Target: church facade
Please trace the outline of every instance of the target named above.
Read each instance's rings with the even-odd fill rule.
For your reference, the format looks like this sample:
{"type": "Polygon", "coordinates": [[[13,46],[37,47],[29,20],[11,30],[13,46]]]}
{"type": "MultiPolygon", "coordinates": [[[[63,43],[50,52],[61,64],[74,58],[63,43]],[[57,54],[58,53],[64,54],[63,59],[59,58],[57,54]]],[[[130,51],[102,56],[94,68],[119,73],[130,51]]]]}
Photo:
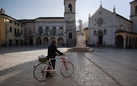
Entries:
{"type": "Polygon", "coordinates": [[[76,0],[64,0],[64,17],[39,17],[35,19],[25,19],[19,20],[19,21],[24,23],[25,24],[24,31],[26,44],[33,45],[49,45],[50,43],[53,39],[57,41],[57,45],[60,46],[75,46],[76,44],[76,23],[75,18],[76,12],[75,8],[76,0]]]}
{"type": "Polygon", "coordinates": [[[113,11],[113,12],[110,11],[102,7],[102,3],[100,6],[98,10],[91,16],[89,16],[89,24],[88,28],[89,28],[88,44],[90,45],[94,45],[99,46],[99,45],[103,46],[111,46],[121,48],[131,48],[129,47],[137,48],[137,0],[133,0],[135,1],[130,2],[130,6],[131,10],[130,11],[130,20],[125,18],[122,16],[116,13],[116,10],[114,6],[113,11]]]}

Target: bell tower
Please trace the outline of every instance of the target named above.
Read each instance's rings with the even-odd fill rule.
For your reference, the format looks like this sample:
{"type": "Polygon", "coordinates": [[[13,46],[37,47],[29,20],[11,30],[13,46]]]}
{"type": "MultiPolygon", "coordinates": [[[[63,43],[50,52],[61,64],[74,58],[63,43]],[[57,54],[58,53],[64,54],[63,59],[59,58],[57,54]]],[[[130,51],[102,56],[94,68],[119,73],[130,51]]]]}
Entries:
{"type": "Polygon", "coordinates": [[[76,22],[75,18],[76,12],[76,0],[64,0],[64,15],[66,23],[66,42],[67,46],[69,46],[74,47],[76,44],[76,22]]]}
{"type": "Polygon", "coordinates": [[[132,28],[132,32],[133,32],[137,33],[137,0],[133,0],[135,1],[130,2],[130,19],[133,23],[132,28]]]}

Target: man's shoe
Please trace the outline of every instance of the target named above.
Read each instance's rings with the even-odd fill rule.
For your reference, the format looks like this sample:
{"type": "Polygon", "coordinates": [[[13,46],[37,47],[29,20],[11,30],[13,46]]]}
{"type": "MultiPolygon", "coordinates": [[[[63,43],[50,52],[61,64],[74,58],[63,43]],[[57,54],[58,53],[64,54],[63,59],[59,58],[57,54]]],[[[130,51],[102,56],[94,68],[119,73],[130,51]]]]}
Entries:
{"type": "Polygon", "coordinates": [[[44,77],[48,78],[52,75],[50,73],[46,73],[46,76],[44,77]]]}

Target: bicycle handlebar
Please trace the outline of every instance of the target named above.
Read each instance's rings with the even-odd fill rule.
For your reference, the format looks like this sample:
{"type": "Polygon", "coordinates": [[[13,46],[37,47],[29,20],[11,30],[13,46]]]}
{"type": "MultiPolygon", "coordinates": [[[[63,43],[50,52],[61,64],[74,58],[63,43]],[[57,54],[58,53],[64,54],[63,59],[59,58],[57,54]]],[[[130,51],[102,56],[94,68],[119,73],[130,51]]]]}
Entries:
{"type": "Polygon", "coordinates": [[[67,56],[64,54],[60,55],[58,54],[55,56],[67,56]]]}
{"type": "Polygon", "coordinates": [[[67,57],[65,56],[63,56],[59,58],[48,58],[51,60],[59,59],[63,60],[67,60],[67,57]]]}
{"type": "MultiPolygon", "coordinates": [[[[58,59],[66,59],[67,61],[67,56],[65,54],[61,55],[57,54],[56,56],[63,56],[58,59]]],[[[43,55],[39,55],[41,56],[38,56],[38,58],[45,58],[47,56],[43,55]]],[[[51,59],[51,58],[50,57],[50,59],[51,59]]],[[[56,57],[56,59],[57,59],[57,58],[56,57]]]]}
{"type": "Polygon", "coordinates": [[[67,59],[67,57],[64,53],[63,55],[59,55],[57,56],[62,56],[60,59],[64,58],[67,59]]]}

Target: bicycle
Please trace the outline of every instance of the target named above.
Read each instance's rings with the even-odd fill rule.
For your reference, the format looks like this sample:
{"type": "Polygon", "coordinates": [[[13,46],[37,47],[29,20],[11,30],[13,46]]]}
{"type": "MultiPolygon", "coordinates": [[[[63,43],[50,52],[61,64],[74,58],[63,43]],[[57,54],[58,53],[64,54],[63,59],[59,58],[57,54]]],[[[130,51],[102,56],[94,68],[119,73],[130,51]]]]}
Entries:
{"type": "MultiPolygon", "coordinates": [[[[36,80],[41,81],[45,81],[49,79],[53,74],[54,70],[55,71],[52,66],[51,61],[51,60],[55,60],[50,58],[49,59],[48,61],[46,57],[42,55],[43,56],[39,56],[39,61],[41,57],[42,60],[42,58],[46,58],[44,60],[39,62],[39,63],[34,66],[33,75],[36,80]],[[47,77],[46,76],[47,73],[51,74],[47,77]]],[[[73,74],[74,70],[74,66],[72,62],[68,61],[66,56],[62,55],[62,57],[58,59],[61,59],[60,72],[62,76],[67,78],[71,76],[73,74]]]]}

